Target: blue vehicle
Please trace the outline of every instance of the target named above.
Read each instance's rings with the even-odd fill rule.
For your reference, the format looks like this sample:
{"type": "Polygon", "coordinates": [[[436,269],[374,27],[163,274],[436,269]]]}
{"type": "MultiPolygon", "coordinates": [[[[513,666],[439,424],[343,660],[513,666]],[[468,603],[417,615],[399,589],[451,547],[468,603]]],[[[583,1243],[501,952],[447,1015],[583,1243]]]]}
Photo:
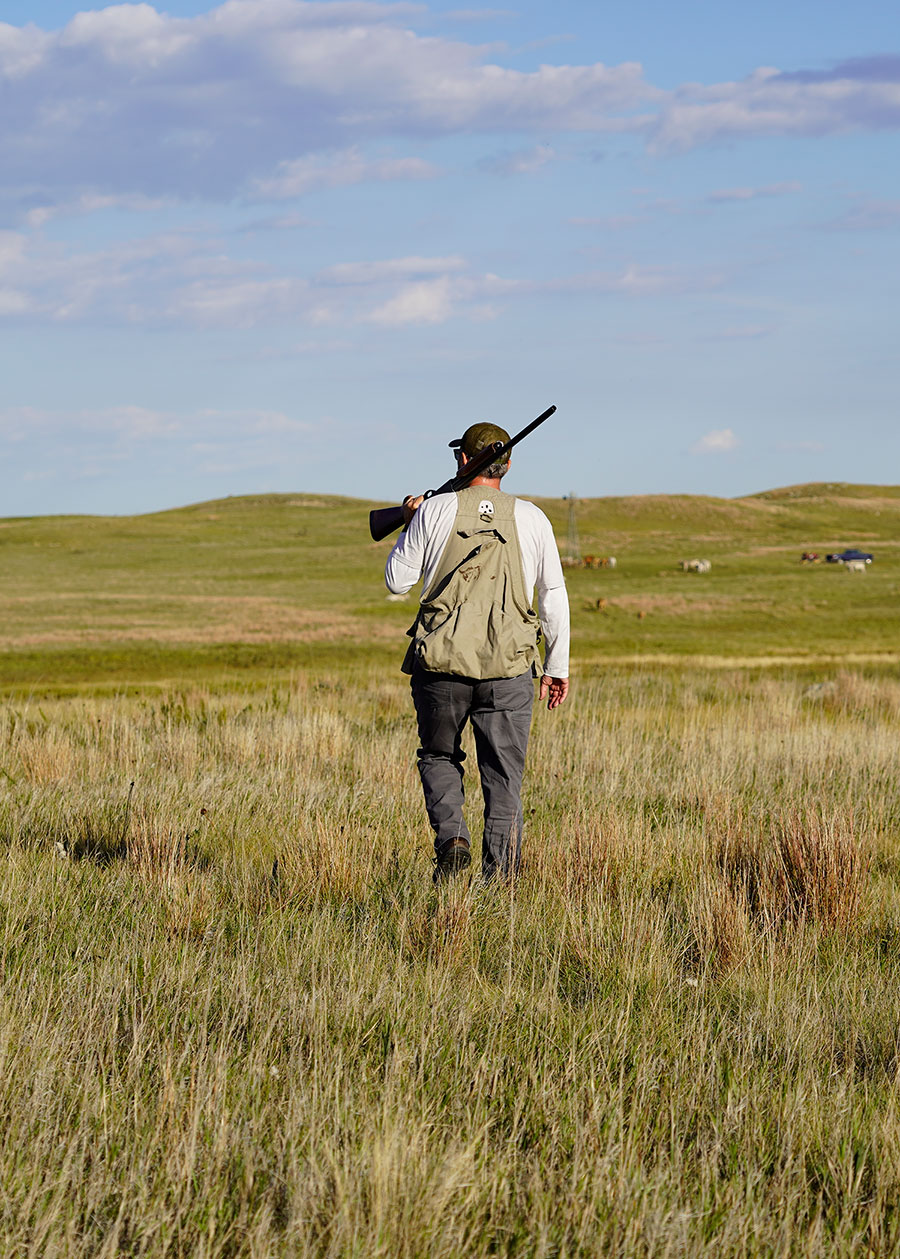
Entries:
{"type": "Polygon", "coordinates": [[[873,553],[867,553],[857,549],[850,548],[838,553],[827,554],[825,558],[827,563],[841,563],[849,561],[861,561],[868,564],[873,562],[873,553]]]}

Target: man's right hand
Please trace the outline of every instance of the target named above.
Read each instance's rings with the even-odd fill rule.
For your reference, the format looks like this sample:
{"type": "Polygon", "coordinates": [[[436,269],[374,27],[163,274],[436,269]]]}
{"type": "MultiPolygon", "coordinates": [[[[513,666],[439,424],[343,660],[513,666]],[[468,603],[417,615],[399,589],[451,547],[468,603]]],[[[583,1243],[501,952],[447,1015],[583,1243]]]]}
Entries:
{"type": "Polygon", "coordinates": [[[566,699],[569,688],[569,679],[553,677],[545,674],[541,678],[539,697],[539,703],[547,698],[547,710],[552,710],[561,705],[566,699]]]}
{"type": "Polygon", "coordinates": [[[424,495],[414,496],[409,495],[403,501],[402,506],[404,522],[404,530],[408,527],[415,512],[424,500],[424,495]]]}

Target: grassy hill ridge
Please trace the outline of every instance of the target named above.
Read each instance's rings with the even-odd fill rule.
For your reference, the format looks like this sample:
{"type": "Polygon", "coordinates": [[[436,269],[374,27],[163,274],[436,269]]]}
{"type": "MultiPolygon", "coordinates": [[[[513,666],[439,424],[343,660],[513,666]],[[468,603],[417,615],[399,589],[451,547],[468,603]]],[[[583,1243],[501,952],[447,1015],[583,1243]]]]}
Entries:
{"type": "Polygon", "coordinates": [[[816,482],[798,484],[755,493],[745,498],[782,499],[832,499],[837,500],[850,497],[863,499],[900,498],[900,486],[863,484],[836,482],[816,482]]]}
{"type": "MultiPolygon", "coordinates": [[[[900,539],[900,487],[817,484],[789,487],[733,499],[691,495],[647,495],[579,500],[576,509],[579,528],[598,538],[605,533],[657,533],[677,539],[730,543],[753,537],[755,541],[812,548],[823,539],[862,537],[885,540],[900,539]]],[[[560,531],[567,522],[569,505],[559,500],[538,500],[560,531]]]]}
{"type": "MultiPolygon", "coordinates": [[[[594,527],[616,528],[625,521],[629,527],[647,530],[668,526],[679,532],[686,527],[705,528],[712,523],[761,529],[788,527],[799,534],[825,525],[838,534],[864,526],[871,528],[873,536],[891,537],[900,525],[900,486],[823,482],[781,487],[733,498],[685,494],[654,494],[581,498],[577,502],[578,520],[594,527]]],[[[352,516],[363,522],[373,501],[346,496],[297,492],[232,496],[134,516],[47,516],[0,518],[0,528],[9,529],[85,527],[91,522],[112,524],[125,521],[214,522],[228,518],[236,523],[251,514],[314,508],[352,516]]],[[[568,500],[535,495],[511,486],[516,492],[539,503],[555,523],[567,521],[568,500]]]]}
{"type": "MultiPolygon", "coordinates": [[[[368,502],[345,497],[295,493],[227,498],[141,516],[12,518],[0,521],[0,561],[5,597],[0,609],[0,685],[37,687],[181,676],[260,676],[292,669],[321,669],[350,657],[394,669],[413,605],[387,602],[381,572],[392,540],[373,544],[367,530],[368,502]]],[[[857,657],[897,651],[896,610],[900,581],[900,487],[827,484],[770,491],[737,500],[673,494],[585,499],[574,504],[582,554],[616,555],[616,570],[568,569],[575,661],[702,657],[832,659],[851,649],[857,657]],[[854,579],[835,566],[801,567],[801,550],[828,550],[863,544],[877,553],[871,571],[854,579]],[[678,572],[679,560],[694,555],[711,559],[713,570],[700,578],[678,572]]],[[[569,501],[539,498],[564,548],[568,533],[569,501]]]]}

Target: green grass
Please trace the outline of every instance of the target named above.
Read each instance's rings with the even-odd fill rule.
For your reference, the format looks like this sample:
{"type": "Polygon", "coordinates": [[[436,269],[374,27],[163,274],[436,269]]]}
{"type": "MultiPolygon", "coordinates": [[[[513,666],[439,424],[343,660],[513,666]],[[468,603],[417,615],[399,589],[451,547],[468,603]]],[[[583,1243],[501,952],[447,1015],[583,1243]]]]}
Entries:
{"type": "MultiPolygon", "coordinates": [[[[230,500],[142,518],[0,521],[0,682],[0,1252],[3,1256],[430,1259],[620,1255],[890,1256],[900,1251],[900,802],[896,617],[900,491],[867,487],[799,487],[743,500],[600,500],[578,504],[582,550],[618,556],[615,571],[568,570],[575,625],[573,696],[558,713],[535,712],[527,785],[523,876],[514,886],[432,888],[408,687],[397,669],[414,604],[388,603],[380,579],[387,546],[369,543],[363,503],[298,496],[230,500]],[[861,543],[877,554],[865,575],[798,565],[799,553],[861,543]],[[680,574],[677,561],[698,554],[714,561],[709,575],[680,574]]],[[[545,504],[564,539],[567,504],[545,504]]],[[[479,814],[480,792],[470,783],[469,822],[479,814]]]]}
{"type": "MultiPolygon", "coordinates": [[[[125,686],[131,683],[275,677],[286,670],[338,665],[346,657],[388,669],[399,659],[412,605],[387,603],[380,573],[391,542],[372,544],[366,529],[367,503],[306,495],[277,495],[231,499],[138,518],[49,518],[0,521],[0,555],[6,596],[0,609],[0,683],[27,691],[77,685],[125,686]]],[[[811,666],[850,654],[859,664],[897,653],[896,608],[900,586],[900,494],[890,487],[810,486],[735,501],[659,495],[647,498],[585,500],[577,505],[582,552],[617,556],[616,570],[569,569],[576,666],[669,657],[803,657],[811,666]],[[856,543],[875,550],[877,560],[864,575],[847,574],[839,565],[800,566],[800,551],[838,549],[856,543]],[[697,555],[712,560],[712,573],[697,575],[678,572],[679,560],[697,555]]],[[[539,500],[565,540],[568,505],[560,500],[539,500]]]]}

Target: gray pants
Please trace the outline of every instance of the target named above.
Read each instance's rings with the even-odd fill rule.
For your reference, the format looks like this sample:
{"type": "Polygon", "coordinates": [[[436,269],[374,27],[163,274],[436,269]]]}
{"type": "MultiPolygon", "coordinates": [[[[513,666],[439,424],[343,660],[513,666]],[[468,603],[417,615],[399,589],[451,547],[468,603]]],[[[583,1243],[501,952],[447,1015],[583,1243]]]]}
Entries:
{"type": "Polygon", "coordinates": [[[498,871],[507,874],[519,871],[523,815],[520,797],[534,696],[532,673],[513,678],[477,680],[430,672],[416,666],[412,674],[411,687],[417,715],[419,739],[418,764],[429,820],[434,831],[436,853],[453,838],[471,839],[462,812],[464,802],[462,733],[467,721],[471,720],[484,799],[484,830],[482,850],[482,875],[489,880],[498,871]]]}

